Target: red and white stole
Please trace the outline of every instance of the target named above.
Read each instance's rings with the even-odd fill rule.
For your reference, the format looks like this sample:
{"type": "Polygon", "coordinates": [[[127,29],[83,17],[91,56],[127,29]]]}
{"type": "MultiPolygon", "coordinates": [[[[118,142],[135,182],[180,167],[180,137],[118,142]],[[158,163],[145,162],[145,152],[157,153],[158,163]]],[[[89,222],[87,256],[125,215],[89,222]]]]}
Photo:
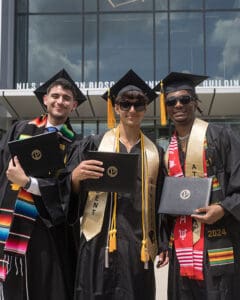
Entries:
{"type": "MultiPolygon", "coordinates": [[[[174,230],[174,242],[176,254],[180,265],[180,275],[185,276],[191,279],[198,280],[204,280],[203,271],[203,264],[204,242],[204,225],[194,221],[190,216],[181,216],[176,219],[174,230]]],[[[168,156],[169,176],[182,177],[184,176],[182,168],[180,163],[179,156],[178,146],[176,134],[174,134],[170,142],[168,150],[168,156]]],[[[205,151],[200,150],[202,159],[202,168],[204,173],[203,176],[207,176],[206,168],[206,164],[205,151]]],[[[186,161],[185,163],[185,170],[186,168],[186,161]]],[[[200,162],[198,161],[195,166],[200,162]]],[[[197,147],[196,143],[194,147],[197,147]]],[[[205,130],[204,133],[205,136],[205,130]]]]}

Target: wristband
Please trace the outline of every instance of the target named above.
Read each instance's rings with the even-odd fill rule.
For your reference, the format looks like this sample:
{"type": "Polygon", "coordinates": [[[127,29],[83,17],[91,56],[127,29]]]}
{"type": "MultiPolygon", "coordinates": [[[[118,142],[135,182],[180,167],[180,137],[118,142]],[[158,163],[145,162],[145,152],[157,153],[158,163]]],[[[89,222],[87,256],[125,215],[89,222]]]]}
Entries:
{"type": "Polygon", "coordinates": [[[29,179],[25,186],[23,187],[26,191],[27,190],[30,188],[31,184],[31,177],[28,177],[29,179]]]}

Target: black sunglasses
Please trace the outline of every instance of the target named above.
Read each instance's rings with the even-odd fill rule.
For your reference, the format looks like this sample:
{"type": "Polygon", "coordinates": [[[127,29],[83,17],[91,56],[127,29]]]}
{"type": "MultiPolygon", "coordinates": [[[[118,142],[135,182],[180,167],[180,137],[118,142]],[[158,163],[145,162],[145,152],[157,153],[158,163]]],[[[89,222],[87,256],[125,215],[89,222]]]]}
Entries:
{"type": "Polygon", "coordinates": [[[126,101],[124,101],[119,103],[120,109],[123,111],[129,111],[133,105],[133,108],[134,106],[135,111],[140,112],[145,110],[145,103],[141,102],[143,101],[132,102],[126,101]]]}
{"type": "Polygon", "coordinates": [[[189,95],[181,95],[183,96],[175,97],[171,97],[166,100],[166,106],[170,106],[168,107],[174,106],[176,105],[178,101],[183,105],[185,104],[189,104],[193,99],[193,97],[189,95]]]}

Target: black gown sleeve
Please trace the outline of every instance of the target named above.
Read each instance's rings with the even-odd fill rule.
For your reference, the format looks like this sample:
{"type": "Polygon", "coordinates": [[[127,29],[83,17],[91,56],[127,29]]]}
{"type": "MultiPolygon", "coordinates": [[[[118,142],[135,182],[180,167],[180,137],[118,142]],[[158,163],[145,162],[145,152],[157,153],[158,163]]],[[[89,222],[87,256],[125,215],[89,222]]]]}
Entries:
{"type": "Polygon", "coordinates": [[[68,200],[67,210],[66,208],[67,214],[68,222],[73,224],[79,220],[83,213],[84,208],[87,197],[87,193],[84,188],[84,180],[80,185],[80,192],[76,195],[71,189],[71,173],[74,169],[81,161],[85,159],[85,153],[89,150],[97,150],[101,139],[103,135],[98,135],[92,136],[92,135],[85,138],[79,142],[78,147],[75,148],[69,161],[66,167],[65,173],[62,177],[63,179],[61,183],[62,184],[68,187],[68,196],[66,193],[65,196],[68,200]]]}
{"type": "Polygon", "coordinates": [[[9,151],[8,144],[9,141],[16,140],[23,129],[26,125],[28,121],[19,121],[14,123],[8,131],[3,137],[0,142],[0,193],[0,205],[1,205],[8,182],[8,180],[6,176],[6,171],[8,167],[10,159],[11,159],[11,155],[9,151]]]}
{"type": "Polygon", "coordinates": [[[240,222],[240,138],[229,128],[223,128],[221,132],[217,136],[217,137],[214,141],[217,152],[216,155],[217,174],[223,190],[224,198],[222,202],[222,205],[227,212],[232,215],[240,222]]]}
{"type": "Polygon", "coordinates": [[[164,214],[159,214],[158,212],[161,196],[162,189],[164,181],[165,176],[167,176],[167,172],[164,165],[164,153],[162,149],[159,150],[160,160],[159,173],[158,177],[156,207],[157,220],[156,225],[157,230],[158,248],[159,253],[168,249],[169,241],[172,229],[172,219],[168,216],[164,214]]]}

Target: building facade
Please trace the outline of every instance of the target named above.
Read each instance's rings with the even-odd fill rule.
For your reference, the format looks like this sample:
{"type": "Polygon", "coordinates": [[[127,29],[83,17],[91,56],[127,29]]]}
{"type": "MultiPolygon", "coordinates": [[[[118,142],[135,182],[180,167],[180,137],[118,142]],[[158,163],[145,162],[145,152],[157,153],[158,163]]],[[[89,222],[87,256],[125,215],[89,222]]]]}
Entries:
{"type": "MultiPolygon", "coordinates": [[[[84,135],[101,132],[106,129],[106,121],[105,104],[101,98],[103,92],[131,68],[153,86],[171,71],[186,72],[209,75],[209,79],[198,90],[204,111],[203,118],[215,122],[228,122],[235,130],[240,132],[240,107],[239,103],[240,77],[240,0],[82,0],[0,0],[0,112],[1,116],[0,127],[4,132],[14,119],[27,118],[37,114],[41,109],[31,91],[59,70],[64,67],[88,97],[89,101],[72,116],[76,130],[84,135]]],[[[164,128],[159,125],[159,105],[156,100],[150,108],[143,129],[153,138],[163,144],[169,133],[171,125],[164,128]]]]}

